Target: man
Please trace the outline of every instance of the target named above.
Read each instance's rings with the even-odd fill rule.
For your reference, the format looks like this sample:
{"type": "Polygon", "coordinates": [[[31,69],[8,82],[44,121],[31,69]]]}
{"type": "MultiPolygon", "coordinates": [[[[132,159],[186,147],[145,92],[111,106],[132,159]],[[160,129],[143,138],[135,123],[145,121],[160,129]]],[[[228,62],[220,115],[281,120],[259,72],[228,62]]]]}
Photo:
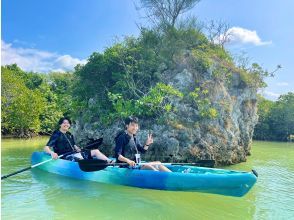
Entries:
{"type": "MultiPolygon", "coordinates": [[[[126,130],[118,134],[115,139],[116,146],[115,147],[115,156],[118,162],[126,162],[129,166],[134,167],[136,163],[140,163],[141,159],[140,153],[144,153],[149,149],[149,145],[153,143],[153,139],[152,134],[148,134],[146,142],[144,146],[140,144],[139,139],[135,136],[139,128],[138,122],[138,118],[129,116],[131,117],[126,118],[125,122],[125,126],[126,130]]],[[[160,161],[150,162],[145,164],[141,166],[141,169],[144,169],[158,171],[172,172],[168,168],[162,165],[160,161]]]]}
{"type": "MultiPolygon", "coordinates": [[[[70,119],[64,117],[60,119],[58,123],[60,127],[59,130],[54,131],[47,144],[44,148],[44,151],[49,154],[50,154],[53,159],[58,159],[58,156],[67,153],[75,151],[79,153],[75,153],[71,156],[77,157],[75,158],[83,159],[83,157],[80,152],[81,152],[81,149],[77,146],[76,146],[73,135],[68,131],[70,127],[71,123],[70,119]]],[[[104,160],[108,162],[112,161],[108,158],[102,153],[97,149],[95,149],[85,153],[89,154],[85,156],[90,157],[96,157],[97,159],[104,160]]]]}

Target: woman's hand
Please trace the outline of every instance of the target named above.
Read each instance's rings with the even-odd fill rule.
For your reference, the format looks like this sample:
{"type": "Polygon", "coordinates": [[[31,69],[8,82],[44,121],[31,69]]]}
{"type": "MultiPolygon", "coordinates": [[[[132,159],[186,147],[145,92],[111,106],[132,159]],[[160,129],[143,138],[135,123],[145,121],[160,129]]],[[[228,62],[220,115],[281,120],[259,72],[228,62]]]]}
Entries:
{"type": "Polygon", "coordinates": [[[51,154],[51,156],[54,160],[58,159],[58,154],[52,151],[50,154],[51,154]]]}
{"type": "Polygon", "coordinates": [[[75,145],[76,146],[74,146],[76,151],[79,152],[81,152],[81,148],[75,145]]]}

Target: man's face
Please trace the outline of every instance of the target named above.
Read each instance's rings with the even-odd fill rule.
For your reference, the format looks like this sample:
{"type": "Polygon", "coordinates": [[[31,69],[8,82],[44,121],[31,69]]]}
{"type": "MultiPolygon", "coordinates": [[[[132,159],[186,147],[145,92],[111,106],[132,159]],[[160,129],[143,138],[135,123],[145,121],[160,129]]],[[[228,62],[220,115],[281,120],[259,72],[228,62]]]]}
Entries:
{"type": "Polygon", "coordinates": [[[137,123],[133,122],[131,122],[131,124],[130,122],[128,126],[127,124],[127,131],[132,134],[136,134],[139,128],[139,125],[137,123]]]}
{"type": "Polygon", "coordinates": [[[62,124],[60,125],[61,129],[66,131],[70,128],[70,124],[68,120],[64,120],[62,124]]]}

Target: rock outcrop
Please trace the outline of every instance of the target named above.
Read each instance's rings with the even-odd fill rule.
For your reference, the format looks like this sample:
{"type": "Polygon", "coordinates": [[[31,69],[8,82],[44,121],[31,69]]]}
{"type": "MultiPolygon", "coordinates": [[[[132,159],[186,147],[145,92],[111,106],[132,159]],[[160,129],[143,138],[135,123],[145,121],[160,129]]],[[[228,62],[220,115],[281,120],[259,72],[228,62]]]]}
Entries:
{"type": "MultiPolygon", "coordinates": [[[[250,151],[254,127],[258,120],[257,109],[256,89],[248,86],[243,82],[238,72],[232,72],[230,82],[214,78],[212,69],[204,73],[200,73],[191,66],[187,55],[185,58],[177,63],[177,68],[163,72],[163,82],[172,86],[185,94],[192,92],[195,88],[200,87],[208,90],[207,97],[210,101],[212,107],[217,110],[217,117],[212,119],[199,117],[199,109],[184,99],[179,99],[171,100],[177,111],[172,113],[166,123],[160,124],[152,119],[142,119],[140,122],[140,130],[138,136],[143,144],[146,140],[148,132],[153,132],[154,143],[143,157],[144,160],[159,160],[167,162],[171,161],[178,162],[192,162],[201,159],[215,159],[218,165],[233,164],[246,161],[246,156],[250,155],[250,151]]],[[[123,123],[119,121],[107,127],[102,127],[98,123],[84,123],[82,119],[78,119],[74,127],[74,131],[79,142],[86,142],[88,138],[97,139],[103,136],[104,139],[103,146],[99,149],[106,154],[112,156],[114,145],[114,138],[117,132],[123,128],[123,123]]]]}

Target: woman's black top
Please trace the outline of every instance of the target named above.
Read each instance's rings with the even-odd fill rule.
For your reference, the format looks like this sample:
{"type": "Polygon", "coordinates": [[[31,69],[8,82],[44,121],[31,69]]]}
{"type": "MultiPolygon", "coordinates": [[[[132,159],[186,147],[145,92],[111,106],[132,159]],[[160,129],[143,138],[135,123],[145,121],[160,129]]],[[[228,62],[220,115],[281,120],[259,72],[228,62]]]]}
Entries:
{"type": "Polygon", "coordinates": [[[70,152],[74,150],[75,141],[73,136],[70,132],[62,133],[61,131],[57,130],[55,131],[54,131],[47,144],[47,146],[52,147],[55,153],[56,153],[59,155],[70,152]]]}

